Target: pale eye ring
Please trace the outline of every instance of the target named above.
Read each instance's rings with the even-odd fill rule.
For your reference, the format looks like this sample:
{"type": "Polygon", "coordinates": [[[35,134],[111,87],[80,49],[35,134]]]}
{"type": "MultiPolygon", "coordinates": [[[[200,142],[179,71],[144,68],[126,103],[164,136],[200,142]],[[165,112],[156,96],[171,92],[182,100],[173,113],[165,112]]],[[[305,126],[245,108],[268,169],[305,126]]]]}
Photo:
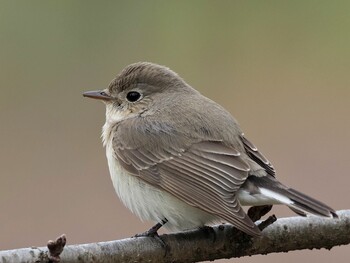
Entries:
{"type": "Polygon", "coordinates": [[[141,97],[141,94],[139,92],[135,91],[131,91],[127,93],[126,98],[129,102],[134,102],[138,101],[141,97]]]}

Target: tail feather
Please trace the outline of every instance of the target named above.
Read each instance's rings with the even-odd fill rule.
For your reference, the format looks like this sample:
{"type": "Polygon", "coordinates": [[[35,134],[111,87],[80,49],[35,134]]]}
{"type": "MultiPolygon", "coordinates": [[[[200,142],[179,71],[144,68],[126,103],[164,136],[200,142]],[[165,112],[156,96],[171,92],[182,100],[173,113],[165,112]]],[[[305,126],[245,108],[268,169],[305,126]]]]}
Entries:
{"type": "Polygon", "coordinates": [[[306,217],[307,215],[307,213],[303,212],[303,211],[296,208],[291,207],[289,206],[290,209],[295,213],[301,216],[306,217]]]}
{"type": "Polygon", "coordinates": [[[331,217],[337,218],[338,217],[334,209],[323,203],[294,189],[289,188],[277,181],[274,177],[270,176],[258,177],[254,176],[250,176],[249,178],[262,194],[267,195],[267,194],[272,198],[274,198],[280,203],[286,204],[289,208],[298,214],[301,215],[313,214],[318,216],[331,217]]]}
{"type": "Polygon", "coordinates": [[[292,188],[288,188],[287,190],[286,188],[286,194],[293,202],[293,204],[287,205],[291,208],[292,208],[316,215],[328,217],[337,217],[335,210],[323,203],[292,188]]]}

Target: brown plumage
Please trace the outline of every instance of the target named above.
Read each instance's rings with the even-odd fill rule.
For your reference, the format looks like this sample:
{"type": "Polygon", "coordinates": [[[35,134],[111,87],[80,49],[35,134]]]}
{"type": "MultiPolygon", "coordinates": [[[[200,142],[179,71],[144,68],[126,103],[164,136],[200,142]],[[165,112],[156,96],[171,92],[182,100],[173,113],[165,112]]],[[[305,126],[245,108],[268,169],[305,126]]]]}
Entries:
{"type": "Polygon", "coordinates": [[[210,222],[223,220],[231,223],[241,230],[253,236],[260,235],[260,230],[245,213],[241,205],[255,205],[284,203],[300,214],[311,213],[324,216],[336,216],[334,210],[320,202],[283,185],[274,178],[275,170],[272,165],[243,134],[235,119],[226,110],[191,87],[174,72],[165,67],[150,63],[141,62],[126,67],[111,83],[108,89],[98,93],[89,93],[85,96],[103,99],[107,105],[106,120],[103,136],[113,183],[119,196],[128,207],[142,218],[160,221],[165,219],[169,221],[168,225],[177,229],[199,226],[210,222]],[[128,101],[131,95],[141,95],[137,101],[128,101]],[[146,207],[152,203],[156,207],[146,207]],[[161,203],[163,198],[167,205],[161,203]]]}

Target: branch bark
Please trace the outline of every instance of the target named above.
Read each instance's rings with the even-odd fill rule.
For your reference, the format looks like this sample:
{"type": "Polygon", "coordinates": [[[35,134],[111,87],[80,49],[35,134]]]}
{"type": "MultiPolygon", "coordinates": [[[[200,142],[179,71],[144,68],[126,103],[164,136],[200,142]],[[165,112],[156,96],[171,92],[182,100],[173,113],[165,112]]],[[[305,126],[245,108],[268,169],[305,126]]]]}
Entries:
{"type": "MultiPolygon", "coordinates": [[[[254,255],[305,249],[322,248],[330,249],[335,246],[350,244],[350,210],[337,211],[339,218],[335,219],[324,218],[311,216],[306,218],[300,217],[295,217],[279,219],[263,231],[263,236],[259,238],[251,238],[229,225],[220,225],[213,227],[213,231],[195,230],[161,236],[162,240],[169,246],[165,249],[157,239],[145,237],[124,239],[115,241],[66,246],[60,256],[62,262],[140,262],[197,262],[201,261],[254,255]]],[[[48,248],[43,247],[38,248],[27,248],[12,250],[0,251],[0,262],[12,263],[25,262],[49,262],[48,248]]]]}

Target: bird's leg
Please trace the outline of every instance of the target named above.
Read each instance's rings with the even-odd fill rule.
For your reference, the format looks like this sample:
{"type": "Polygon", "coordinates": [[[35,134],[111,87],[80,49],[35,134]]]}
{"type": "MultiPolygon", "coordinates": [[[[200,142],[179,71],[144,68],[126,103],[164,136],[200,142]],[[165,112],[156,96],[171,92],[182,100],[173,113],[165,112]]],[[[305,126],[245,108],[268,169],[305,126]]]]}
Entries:
{"type": "Polygon", "coordinates": [[[159,236],[157,231],[166,223],[169,221],[165,218],[163,218],[161,223],[158,223],[152,227],[148,230],[140,234],[137,234],[133,237],[154,237],[159,236]]]}
{"type": "Polygon", "coordinates": [[[136,237],[152,237],[158,240],[164,248],[167,248],[167,246],[163,240],[162,240],[157,231],[166,223],[169,221],[165,218],[161,220],[161,223],[158,223],[152,227],[148,230],[140,234],[136,234],[136,235],[132,237],[138,238],[136,237]]]}

